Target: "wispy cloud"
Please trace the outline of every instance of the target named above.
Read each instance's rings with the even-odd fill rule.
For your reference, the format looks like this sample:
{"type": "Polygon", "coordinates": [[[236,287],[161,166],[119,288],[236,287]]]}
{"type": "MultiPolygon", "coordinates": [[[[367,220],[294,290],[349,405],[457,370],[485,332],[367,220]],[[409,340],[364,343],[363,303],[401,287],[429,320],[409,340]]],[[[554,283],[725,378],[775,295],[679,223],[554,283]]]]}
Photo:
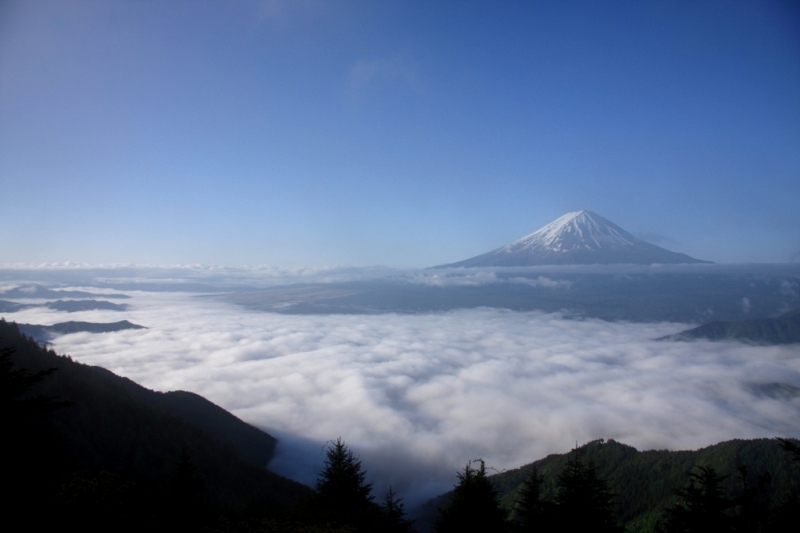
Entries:
{"type": "MultiPolygon", "coordinates": [[[[55,339],[55,348],[85,363],[103,366],[157,390],[185,389],[200,393],[253,424],[275,432],[281,439],[273,468],[311,483],[322,462],[323,442],[341,436],[361,456],[378,490],[390,483],[413,503],[452,487],[453,474],[466,459],[481,456],[495,468],[511,468],[594,438],[613,438],[641,448],[695,448],[731,438],[800,436],[800,398],[756,394],[754,387],[776,383],[800,388],[800,354],[796,347],[756,347],[732,343],[691,343],[657,342],[652,339],[685,329],[685,324],[636,324],[566,319],[559,314],[523,313],[484,308],[423,315],[330,315],[296,316],[254,312],[182,293],[133,292],[126,318],[149,329],[98,335],[79,333],[55,339]]],[[[7,315],[6,319],[45,324],[63,321],[61,313],[38,308],[7,315]]],[[[102,321],[119,320],[119,314],[91,311],[70,315],[75,320],[102,321]]]]}

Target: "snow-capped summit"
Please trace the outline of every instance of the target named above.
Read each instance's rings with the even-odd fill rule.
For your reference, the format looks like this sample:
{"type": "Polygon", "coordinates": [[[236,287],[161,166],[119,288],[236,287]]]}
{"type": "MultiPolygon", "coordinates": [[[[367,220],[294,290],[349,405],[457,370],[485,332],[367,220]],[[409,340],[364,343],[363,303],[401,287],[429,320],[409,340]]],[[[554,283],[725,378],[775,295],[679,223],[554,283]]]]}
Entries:
{"type": "Polygon", "coordinates": [[[566,214],[536,231],[496,250],[463,261],[439,266],[447,267],[529,266],[555,264],[603,264],[626,263],[644,264],[661,263],[701,263],[705,262],[680,253],[673,252],[638,239],[610,221],[590,211],[583,210],[566,214]]]}

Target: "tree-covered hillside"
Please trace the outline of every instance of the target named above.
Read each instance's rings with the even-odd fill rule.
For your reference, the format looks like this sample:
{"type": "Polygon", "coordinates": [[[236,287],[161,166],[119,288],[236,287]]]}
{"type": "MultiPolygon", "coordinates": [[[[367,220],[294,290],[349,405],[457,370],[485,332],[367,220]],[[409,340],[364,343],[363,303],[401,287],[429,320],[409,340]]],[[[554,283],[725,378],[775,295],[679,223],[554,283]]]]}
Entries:
{"type": "MultiPolygon", "coordinates": [[[[72,509],[85,505],[95,510],[114,508],[113,515],[125,514],[116,507],[141,508],[134,521],[143,527],[180,508],[175,498],[193,500],[198,516],[211,509],[244,509],[254,504],[275,508],[292,504],[311,493],[309,488],[264,469],[274,446],[274,439],[192,393],[154,393],[103,370],[84,365],[45,349],[20,333],[16,326],[0,320],[0,347],[3,351],[3,422],[12,438],[3,440],[6,477],[19,485],[11,507],[27,508],[32,500],[72,509]],[[59,408],[35,413],[27,406],[51,403],[59,408]],[[97,498],[117,501],[97,504],[97,498]]],[[[29,509],[37,520],[46,519],[29,509]]]]}
{"type": "Polygon", "coordinates": [[[728,441],[695,451],[669,451],[663,450],[639,451],[632,447],[611,440],[591,442],[569,453],[552,455],[522,467],[495,475],[490,478],[499,492],[501,504],[510,511],[514,509],[525,481],[535,467],[543,478],[541,489],[543,498],[550,499],[556,496],[558,477],[572,457],[594,466],[598,476],[608,482],[608,487],[614,495],[614,508],[620,522],[630,532],[652,532],[665,509],[678,501],[675,491],[686,486],[695,467],[700,466],[710,467],[725,477],[721,487],[726,493],[735,494],[743,489],[738,468],[746,466],[748,482],[752,487],[758,484],[758,476],[768,472],[771,481],[764,489],[766,498],[776,506],[791,489],[800,490],[800,467],[782,447],[779,441],[772,439],[728,441]]]}

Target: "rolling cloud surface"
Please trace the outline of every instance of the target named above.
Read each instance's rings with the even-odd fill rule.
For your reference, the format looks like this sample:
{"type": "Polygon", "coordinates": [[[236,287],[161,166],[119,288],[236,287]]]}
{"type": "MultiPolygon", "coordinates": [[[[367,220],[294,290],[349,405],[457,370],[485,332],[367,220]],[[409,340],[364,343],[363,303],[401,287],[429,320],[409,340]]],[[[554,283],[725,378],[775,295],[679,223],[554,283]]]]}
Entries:
{"type": "Polygon", "coordinates": [[[467,460],[481,457],[497,469],[512,468],[596,438],[611,438],[641,448],[691,449],[734,438],[800,436],[800,362],[799,346],[757,347],[737,343],[659,342],[653,339],[685,329],[686,324],[638,324],[566,319],[562,315],[480,308],[436,314],[333,315],[285,315],[250,311],[212,299],[182,293],[129,291],[129,312],[89,311],[66,314],[40,307],[7,314],[6,320],[42,324],[73,320],[104,322],[126,319],[149,328],[106,334],[77,333],[56,338],[54,348],[87,364],[100,365],[156,390],[190,389],[282,439],[272,469],[312,485],[322,463],[324,442],[341,436],[362,460],[379,494],[389,484],[403,494],[410,505],[451,488],[456,472],[467,460]],[[783,383],[780,395],[770,393],[773,383],[783,383]]]}

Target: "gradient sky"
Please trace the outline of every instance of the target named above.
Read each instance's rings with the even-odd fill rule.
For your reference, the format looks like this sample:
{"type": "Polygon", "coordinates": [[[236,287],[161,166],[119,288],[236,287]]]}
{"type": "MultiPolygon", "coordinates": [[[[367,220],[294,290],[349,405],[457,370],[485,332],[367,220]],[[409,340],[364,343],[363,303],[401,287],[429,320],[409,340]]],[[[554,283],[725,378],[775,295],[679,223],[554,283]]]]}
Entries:
{"type": "Polygon", "coordinates": [[[783,262],[800,259],[800,10],[794,2],[595,2],[97,1],[6,1],[0,2],[0,263],[34,262],[267,264],[281,266],[337,264],[421,267],[460,260],[493,249],[536,229],[570,210],[589,209],[666,248],[718,262],[783,262]]]}

